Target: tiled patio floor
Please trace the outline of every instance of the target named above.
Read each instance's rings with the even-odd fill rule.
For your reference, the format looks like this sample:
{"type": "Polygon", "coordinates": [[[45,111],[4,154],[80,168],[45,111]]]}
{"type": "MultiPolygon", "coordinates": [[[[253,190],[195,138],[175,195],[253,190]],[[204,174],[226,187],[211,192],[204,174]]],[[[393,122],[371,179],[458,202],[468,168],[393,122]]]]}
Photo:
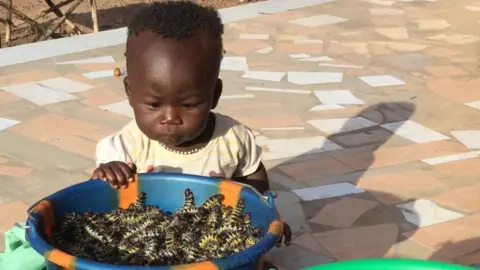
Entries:
{"type": "MultiPolygon", "coordinates": [[[[258,132],[258,143],[263,146],[272,186],[279,194],[277,206],[294,231],[294,245],[269,252],[270,259],[284,269],[295,269],[340,260],[370,257],[406,257],[437,260],[466,264],[480,261],[480,176],[480,90],[478,62],[480,3],[473,0],[338,0],[316,6],[271,14],[228,24],[225,39],[226,54],[221,74],[225,87],[218,111],[235,117],[258,132]]],[[[121,78],[111,77],[113,67],[124,67],[124,45],[119,45],[1,68],[0,73],[0,232],[5,232],[17,221],[24,218],[27,206],[46,195],[69,185],[88,179],[94,166],[93,158],[96,141],[123,126],[133,116],[123,93],[121,78]]]]}

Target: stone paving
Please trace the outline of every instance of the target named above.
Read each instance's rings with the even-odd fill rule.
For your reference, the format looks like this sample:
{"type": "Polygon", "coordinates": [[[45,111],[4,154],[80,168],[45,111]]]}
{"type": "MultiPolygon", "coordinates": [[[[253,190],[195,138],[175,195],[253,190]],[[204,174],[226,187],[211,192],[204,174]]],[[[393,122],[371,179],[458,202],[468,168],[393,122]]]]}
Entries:
{"type": "MultiPolygon", "coordinates": [[[[436,260],[465,264],[480,262],[480,185],[477,174],[480,170],[480,144],[476,138],[480,135],[480,82],[477,56],[479,36],[477,32],[480,3],[473,0],[339,0],[306,8],[264,15],[257,18],[227,24],[225,38],[225,55],[221,74],[225,87],[218,111],[235,117],[258,132],[258,143],[263,147],[272,187],[279,193],[277,204],[284,219],[294,230],[293,246],[274,250],[267,256],[282,269],[295,269],[340,260],[371,257],[405,257],[436,260]]],[[[0,69],[0,227],[2,234],[16,221],[24,219],[27,206],[39,199],[64,187],[88,179],[94,167],[93,159],[96,141],[123,126],[133,116],[123,93],[121,78],[111,76],[114,67],[124,68],[124,46],[120,45],[10,66],[0,69]]]]}

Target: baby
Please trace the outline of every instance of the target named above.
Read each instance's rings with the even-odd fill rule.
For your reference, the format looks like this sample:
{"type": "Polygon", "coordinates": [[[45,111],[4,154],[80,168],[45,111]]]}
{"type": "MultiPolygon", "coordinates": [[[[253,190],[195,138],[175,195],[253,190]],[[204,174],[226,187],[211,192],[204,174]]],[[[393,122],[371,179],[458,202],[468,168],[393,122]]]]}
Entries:
{"type": "MultiPolygon", "coordinates": [[[[136,172],[173,172],[225,178],[252,185],[261,193],[269,189],[267,173],[261,159],[261,148],[256,145],[254,135],[250,129],[230,117],[210,111],[216,108],[222,92],[222,80],[218,77],[223,53],[222,36],[224,29],[221,19],[215,9],[198,5],[187,1],[170,1],[152,3],[136,15],[128,26],[128,37],[126,46],[127,76],[124,80],[125,91],[136,118],[118,132],[103,139],[97,144],[96,155],[98,167],[94,172],[92,178],[99,178],[110,183],[113,188],[122,188],[127,186],[136,172]]],[[[284,230],[285,244],[289,244],[291,239],[290,228],[286,225],[284,230]]],[[[281,237],[277,245],[281,244],[281,237]]]]}

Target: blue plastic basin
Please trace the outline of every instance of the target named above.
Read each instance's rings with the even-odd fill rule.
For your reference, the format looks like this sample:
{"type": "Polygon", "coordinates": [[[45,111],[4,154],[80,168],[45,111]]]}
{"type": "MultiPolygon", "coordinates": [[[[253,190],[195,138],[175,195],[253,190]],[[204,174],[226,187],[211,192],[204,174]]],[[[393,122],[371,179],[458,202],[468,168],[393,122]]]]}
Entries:
{"type": "Polygon", "coordinates": [[[105,182],[98,180],[88,181],[68,187],[53,194],[36,203],[30,208],[27,223],[30,227],[27,231],[26,238],[34,249],[47,259],[47,270],[59,269],[82,270],[102,270],[113,269],[117,270],[150,269],[171,269],[175,270],[194,269],[210,270],[223,269],[248,270],[260,268],[262,263],[261,256],[273,247],[283,228],[280,218],[276,213],[272,194],[268,192],[263,196],[251,187],[234,182],[212,178],[181,174],[151,173],[147,174],[139,174],[134,182],[126,189],[114,190],[105,182]],[[79,258],[72,256],[52,247],[45,239],[50,236],[55,225],[61,223],[65,213],[70,212],[83,213],[87,211],[103,212],[118,208],[126,208],[130,203],[134,202],[138,193],[147,192],[147,204],[156,205],[167,211],[174,211],[182,205],[184,200],[184,191],[188,187],[195,193],[196,203],[201,203],[212,195],[220,193],[225,195],[224,204],[234,206],[240,197],[246,200],[246,212],[252,212],[252,224],[260,226],[264,237],[255,245],[243,251],[222,259],[206,262],[184,265],[160,267],[145,267],[110,265],[79,258]]]}

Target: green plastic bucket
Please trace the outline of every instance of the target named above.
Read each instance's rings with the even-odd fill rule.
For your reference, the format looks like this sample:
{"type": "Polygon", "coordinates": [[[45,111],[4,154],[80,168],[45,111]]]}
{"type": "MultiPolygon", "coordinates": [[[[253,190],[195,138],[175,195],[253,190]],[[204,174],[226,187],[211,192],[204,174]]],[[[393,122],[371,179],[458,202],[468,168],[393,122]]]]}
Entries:
{"type": "Polygon", "coordinates": [[[303,269],[304,270],[364,270],[362,269],[369,270],[425,270],[471,270],[475,268],[439,262],[418,260],[408,259],[366,259],[362,260],[354,260],[338,262],[323,265],[315,266],[303,269]]]}

